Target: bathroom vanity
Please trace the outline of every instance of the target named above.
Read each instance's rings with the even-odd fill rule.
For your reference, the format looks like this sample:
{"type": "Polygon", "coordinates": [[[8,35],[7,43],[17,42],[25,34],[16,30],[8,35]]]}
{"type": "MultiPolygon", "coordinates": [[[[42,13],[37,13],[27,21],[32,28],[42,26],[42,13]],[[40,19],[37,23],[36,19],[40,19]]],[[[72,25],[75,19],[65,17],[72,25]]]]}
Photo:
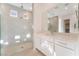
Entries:
{"type": "Polygon", "coordinates": [[[79,50],[78,44],[79,46],[78,41],[78,36],[79,34],[73,34],[69,33],[71,34],[67,33],[63,33],[59,34],[55,34],[54,39],[55,37],[55,52],[57,56],[74,56],[79,55],[78,53],[79,53],[78,49],[79,50]]]}
{"type": "Polygon", "coordinates": [[[52,35],[48,33],[39,33],[36,38],[36,43],[37,41],[36,48],[46,55],[49,56],[53,56],[55,52],[56,56],[75,56],[79,55],[79,45],[78,47],[79,43],[79,37],[78,39],[79,34],[76,33],[72,34],[74,33],[67,34],[69,33],[53,33],[52,35]]]}

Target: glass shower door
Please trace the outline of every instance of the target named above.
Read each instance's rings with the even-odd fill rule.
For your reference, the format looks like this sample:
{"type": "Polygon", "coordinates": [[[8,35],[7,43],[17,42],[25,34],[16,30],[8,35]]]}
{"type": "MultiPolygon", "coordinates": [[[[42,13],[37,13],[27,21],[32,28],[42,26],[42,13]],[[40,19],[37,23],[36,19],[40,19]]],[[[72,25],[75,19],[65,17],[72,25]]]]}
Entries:
{"type": "Polygon", "coordinates": [[[4,42],[3,43],[3,47],[2,45],[3,49],[2,49],[4,53],[3,55],[14,55],[18,52],[22,51],[29,48],[29,44],[27,43],[32,43],[33,35],[32,36],[33,31],[32,26],[32,12],[26,10],[12,5],[8,4],[2,4],[2,7],[5,7],[3,8],[1,8],[1,12],[3,13],[3,16],[1,20],[1,38],[4,42]]]}

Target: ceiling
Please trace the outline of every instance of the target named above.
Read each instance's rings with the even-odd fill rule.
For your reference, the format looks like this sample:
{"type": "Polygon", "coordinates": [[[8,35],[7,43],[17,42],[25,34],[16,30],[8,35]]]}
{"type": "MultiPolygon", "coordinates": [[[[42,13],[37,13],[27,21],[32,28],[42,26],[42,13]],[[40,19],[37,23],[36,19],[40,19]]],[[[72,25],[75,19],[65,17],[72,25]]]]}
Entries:
{"type": "Polygon", "coordinates": [[[12,5],[19,7],[23,6],[23,8],[27,10],[32,11],[32,3],[9,3],[12,5]]]}
{"type": "Polygon", "coordinates": [[[56,6],[52,8],[48,11],[48,17],[56,16],[60,15],[64,15],[71,14],[76,10],[78,9],[77,5],[78,7],[77,3],[59,3],[57,4],[56,5],[56,6]]]}
{"type": "MultiPolygon", "coordinates": [[[[45,8],[42,10],[46,11],[44,10],[48,10],[49,14],[49,16],[61,14],[65,13],[63,14],[70,13],[74,10],[75,10],[74,6],[78,4],[76,3],[39,3],[40,7],[45,8]],[[67,9],[66,10],[66,8],[67,8],[67,9]]],[[[10,4],[18,7],[22,7],[20,6],[23,5],[23,8],[27,10],[32,11],[32,3],[10,3],[10,4]]]]}
{"type": "Polygon", "coordinates": [[[70,15],[68,14],[73,14],[75,10],[79,9],[78,8],[77,5],[78,7],[78,3],[39,3],[38,5],[40,9],[41,7],[42,12],[47,12],[48,13],[48,17],[56,16],[61,15],[68,15],[66,14],[70,15]],[[75,7],[76,5],[76,8],[75,7]]]}

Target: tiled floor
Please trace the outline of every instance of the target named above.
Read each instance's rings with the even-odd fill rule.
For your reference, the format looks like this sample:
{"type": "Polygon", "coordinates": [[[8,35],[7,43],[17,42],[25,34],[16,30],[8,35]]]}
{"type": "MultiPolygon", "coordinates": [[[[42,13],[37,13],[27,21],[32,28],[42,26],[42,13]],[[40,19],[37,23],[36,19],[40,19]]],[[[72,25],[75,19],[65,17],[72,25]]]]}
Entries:
{"type": "Polygon", "coordinates": [[[32,43],[27,43],[23,45],[25,46],[23,47],[27,48],[22,51],[18,52],[17,52],[11,55],[16,56],[43,56],[45,55],[40,52],[41,51],[35,50],[33,50],[32,45],[32,43]]]}
{"type": "Polygon", "coordinates": [[[33,50],[33,44],[31,42],[27,42],[27,43],[18,44],[15,46],[6,47],[4,51],[5,51],[5,54],[2,55],[5,56],[3,55],[7,56],[43,56],[45,55],[38,50],[37,49],[33,50]]]}
{"type": "Polygon", "coordinates": [[[13,55],[16,56],[44,56],[42,53],[37,50],[29,49],[22,51],[15,54],[13,55]]]}

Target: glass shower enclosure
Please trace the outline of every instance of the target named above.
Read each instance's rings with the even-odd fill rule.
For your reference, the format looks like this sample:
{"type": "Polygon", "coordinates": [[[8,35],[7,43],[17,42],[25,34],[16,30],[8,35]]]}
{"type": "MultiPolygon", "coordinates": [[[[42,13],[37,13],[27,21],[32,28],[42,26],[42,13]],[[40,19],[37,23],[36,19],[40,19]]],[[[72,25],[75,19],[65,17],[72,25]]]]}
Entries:
{"type": "Polygon", "coordinates": [[[0,23],[1,27],[0,29],[1,29],[0,35],[1,33],[0,39],[1,37],[0,41],[1,43],[0,44],[0,48],[2,45],[2,51],[1,49],[2,53],[1,55],[12,55],[16,53],[17,52],[21,51],[25,49],[28,49],[27,46],[30,46],[30,42],[32,45],[33,34],[32,36],[33,32],[32,25],[33,24],[32,21],[33,23],[32,18],[32,11],[28,11],[19,7],[14,6],[9,4],[1,4],[0,7],[1,7],[0,10],[1,11],[3,16],[2,17],[0,20],[1,25],[0,23]]]}

